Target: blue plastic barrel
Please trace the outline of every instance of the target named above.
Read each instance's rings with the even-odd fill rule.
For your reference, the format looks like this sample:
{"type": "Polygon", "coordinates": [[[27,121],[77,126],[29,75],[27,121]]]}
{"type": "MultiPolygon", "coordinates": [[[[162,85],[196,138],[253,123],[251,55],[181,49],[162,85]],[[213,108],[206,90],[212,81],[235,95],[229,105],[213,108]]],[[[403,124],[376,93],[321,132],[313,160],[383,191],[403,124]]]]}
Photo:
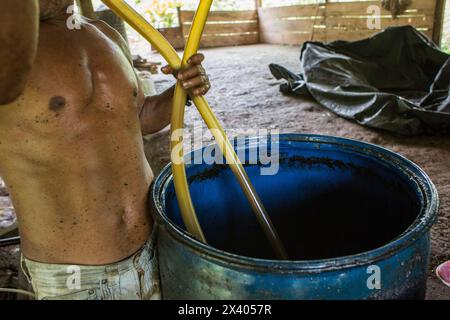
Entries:
{"type": "MultiPolygon", "coordinates": [[[[153,202],[158,229],[158,251],[163,295],[164,299],[423,299],[425,294],[430,252],[429,231],[438,213],[438,195],[433,183],[418,166],[401,156],[377,146],[356,141],[332,137],[309,135],[289,134],[280,136],[279,141],[270,143],[272,150],[279,149],[279,172],[274,175],[261,175],[262,164],[245,165],[247,172],[264,203],[288,251],[291,261],[277,261],[248,203],[231,171],[226,165],[196,164],[186,167],[192,198],[209,245],[202,244],[188,234],[181,219],[173,184],[170,165],[165,169],[155,182],[152,190],[153,202]]],[[[261,141],[251,137],[238,151],[252,152],[261,147],[261,141]]]]}

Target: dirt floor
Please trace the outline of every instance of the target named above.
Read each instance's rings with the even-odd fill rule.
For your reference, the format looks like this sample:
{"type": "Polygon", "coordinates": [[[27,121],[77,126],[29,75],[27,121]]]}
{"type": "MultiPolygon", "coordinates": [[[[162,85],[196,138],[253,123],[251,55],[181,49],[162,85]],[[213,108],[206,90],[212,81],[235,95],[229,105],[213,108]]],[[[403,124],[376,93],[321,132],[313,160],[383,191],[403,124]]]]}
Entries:
{"type": "MultiPolygon", "coordinates": [[[[432,258],[428,286],[427,299],[450,299],[450,289],[439,282],[434,274],[434,269],[438,263],[450,259],[450,136],[421,136],[413,138],[403,138],[365,128],[336,116],[309,99],[300,99],[281,95],[279,91],[279,81],[274,80],[268,69],[268,63],[279,63],[293,70],[298,70],[300,48],[268,45],[248,46],[203,50],[207,57],[205,66],[210,76],[213,86],[207,97],[215,112],[230,136],[245,134],[249,128],[257,129],[278,128],[281,133],[306,133],[330,135],[360,140],[380,145],[403,155],[421,166],[430,176],[438,188],[441,201],[440,217],[432,231],[432,258]]],[[[169,143],[168,131],[167,130],[146,139],[146,154],[156,174],[169,162],[169,143]]],[[[197,111],[190,107],[186,116],[186,124],[189,130],[193,130],[193,123],[200,127],[197,111]]],[[[162,75],[156,75],[155,80],[158,91],[170,86],[174,81],[162,75]]],[[[158,56],[148,54],[148,50],[142,48],[140,54],[154,61],[160,59],[158,56]]],[[[0,268],[2,264],[2,255],[0,250],[0,268]]],[[[9,266],[14,266],[14,259],[9,266]]],[[[2,278],[0,271],[0,283],[2,278]]]]}
{"type": "MultiPolygon", "coordinates": [[[[441,262],[450,259],[450,136],[422,136],[411,138],[403,138],[365,128],[336,116],[309,99],[300,99],[282,95],[279,91],[280,81],[275,80],[267,67],[271,63],[278,63],[292,70],[299,70],[299,60],[300,48],[269,45],[246,46],[203,50],[207,57],[204,64],[213,84],[212,88],[207,97],[215,112],[230,136],[245,134],[248,129],[278,128],[281,133],[306,133],[328,135],[360,140],[376,144],[397,152],[415,162],[425,170],[436,185],[440,195],[441,207],[439,220],[432,230],[432,259],[428,285],[428,299],[450,299],[450,289],[439,282],[434,273],[434,268],[441,262]]],[[[155,171],[159,172],[163,166],[169,162],[167,131],[148,139],[146,146],[147,155],[155,171]]],[[[187,128],[192,131],[192,122],[198,123],[199,119],[196,108],[189,108],[186,117],[187,128]]],[[[161,76],[155,76],[158,91],[166,87],[172,82],[161,76]]],[[[158,59],[154,55],[151,60],[158,59]]]]}

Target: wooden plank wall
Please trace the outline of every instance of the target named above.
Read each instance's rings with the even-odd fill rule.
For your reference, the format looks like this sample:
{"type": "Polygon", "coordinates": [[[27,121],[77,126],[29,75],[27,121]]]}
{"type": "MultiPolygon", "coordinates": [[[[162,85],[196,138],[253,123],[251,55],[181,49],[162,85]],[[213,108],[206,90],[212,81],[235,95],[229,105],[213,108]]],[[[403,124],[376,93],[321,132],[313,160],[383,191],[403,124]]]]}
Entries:
{"type": "Polygon", "coordinates": [[[442,39],[444,44],[450,44],[450,0],[447,0],[446,3],[446,10],[444,13],[444,17],[443,32],[442,39]]]}
{"type": "Polygon", "coordinates": [[[367,25],[368,15],[367,10],[370,5],[380,5],[380,1],[332,2],[316,5],[301,5],[272,8],[259,8],[260,39],[262,43],[297,45],[310,40],[327,42],[337,40],[346,40],[351,41],[369,37],[390,26],[413,25],[431,38],[433,34],[433,28],[436,0],[413,0],[411,5],[406,12],[393,19],[389,11],[381,9],[381,30],[370,30],[367,25]]]}
{"type": "Polygon", "coordinates": [[[160,32],[169,42],[175,49],[184,49],[185,43],[184,39],[182,36],[181,28],[179,27],[173,27],[169,28],[162,28],[158,29],[160,32]]]}
{"type": "MultiPolygon", "coordinates": [[[[232,46],[254,44],[259,43],[259,36],[258,17],[256,9],[251,11],[212,11],[209,16],[205,29],[201,43],[201,47],[211,47],[232,46]]],[[[180,19],[182,26],[182,32],[185,38],[188,36],[194,16],[194,11],[181,11],[180,15],[180,19]]]]}

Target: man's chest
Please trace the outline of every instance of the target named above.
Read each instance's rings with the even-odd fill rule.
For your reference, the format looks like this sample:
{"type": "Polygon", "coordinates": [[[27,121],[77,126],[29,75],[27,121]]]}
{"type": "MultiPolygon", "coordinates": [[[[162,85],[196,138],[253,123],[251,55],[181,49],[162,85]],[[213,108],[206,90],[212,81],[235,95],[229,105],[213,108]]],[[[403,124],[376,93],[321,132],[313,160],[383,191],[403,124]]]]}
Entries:
{"type": "Polygon", "coordinates": [[[62,141],[66,143],[73,143],[77,140],[81,141],[110,132],[120,130],[137,130],[137,117],[142,97],[139,96],[138,80],[130,63],[119,47],[105,36],[99,34],[94,37],[90,34],[70,34],[63,36],[59,33],[53,38],[46,36],[42,37],[39,46],[38,53],[23,95],[13,103],[0,109],[0,133],[11,147],[25,148],[27,143],[35,142],[42,146],[43,140],[54,145],[53,141],[62,141]]]}
{"type": "Polygon", "coordinates": [[[138,94],[138,80],[131,64],[127,57],[118,45],[99,31],[94,32],[85,30],[67,32],[65,37],[59,37],[58,41],[51,39],[44,39],[40,42],[35,64],[33,67],[27,87],[32,92],[38,92],[40,100],[49,102],[48,108],[54,111],[60,104],[51,103],[55,97],[64,97],[67,102],[81,107],[89,105],[111,112],[111,108],[118,111],[126,112],[128,107],[135,104],[138,94]],[[110,106],[114,104],[114,109],[110,106]]]}

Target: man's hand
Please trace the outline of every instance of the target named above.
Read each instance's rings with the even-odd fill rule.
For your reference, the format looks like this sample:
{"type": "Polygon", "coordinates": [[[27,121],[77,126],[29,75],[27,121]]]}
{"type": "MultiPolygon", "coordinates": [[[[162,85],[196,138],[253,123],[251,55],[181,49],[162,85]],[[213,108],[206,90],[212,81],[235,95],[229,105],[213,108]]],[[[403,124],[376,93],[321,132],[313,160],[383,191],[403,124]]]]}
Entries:
{"type": "Polygon", "coordinates": [[[208,77],[204,69],[201,64],[204,59],[205,58],[203,54],[196,54],[188,60],[189,67],[181,71],[176,74],[170,66],[166,66],[161,69],[164,74],[173,74],[177,79],[181,81],[183,88],[187,90],[192,96],[199,96],[204,95],[208,92],[211,87],[208,77]]]}
{"type": "MultiPolygon", "coordinates": [[[[143,135],[155,133],[161,130],[169,124],[170,122],[172,107],[172,100],[174,92],[174,86],[157,96],[147,97],[140,111],[140,118],[141,128],[143,135]]],[[[189,67],[176,73],[171,67],[166,66],[161,69],[164,74],[172,74],[179,80],[180,80],[183,86],[189,93],[191,97],[205,95],[211,87],[208,76],[206,74],[204,69],[201,64],[204,59],[204,55],[200,54],[197,54],[188,59],[189,67]]]]}
{"type": "Polygon", "coordinates": [[[0,98],[0,104],[7,104],[15,100],[22,92],[25,86],[26,80],[33,63],[37,48],[39,20],[38,17],[38,5],[36,0],[1,0],[0,3],[0,98]]]}

